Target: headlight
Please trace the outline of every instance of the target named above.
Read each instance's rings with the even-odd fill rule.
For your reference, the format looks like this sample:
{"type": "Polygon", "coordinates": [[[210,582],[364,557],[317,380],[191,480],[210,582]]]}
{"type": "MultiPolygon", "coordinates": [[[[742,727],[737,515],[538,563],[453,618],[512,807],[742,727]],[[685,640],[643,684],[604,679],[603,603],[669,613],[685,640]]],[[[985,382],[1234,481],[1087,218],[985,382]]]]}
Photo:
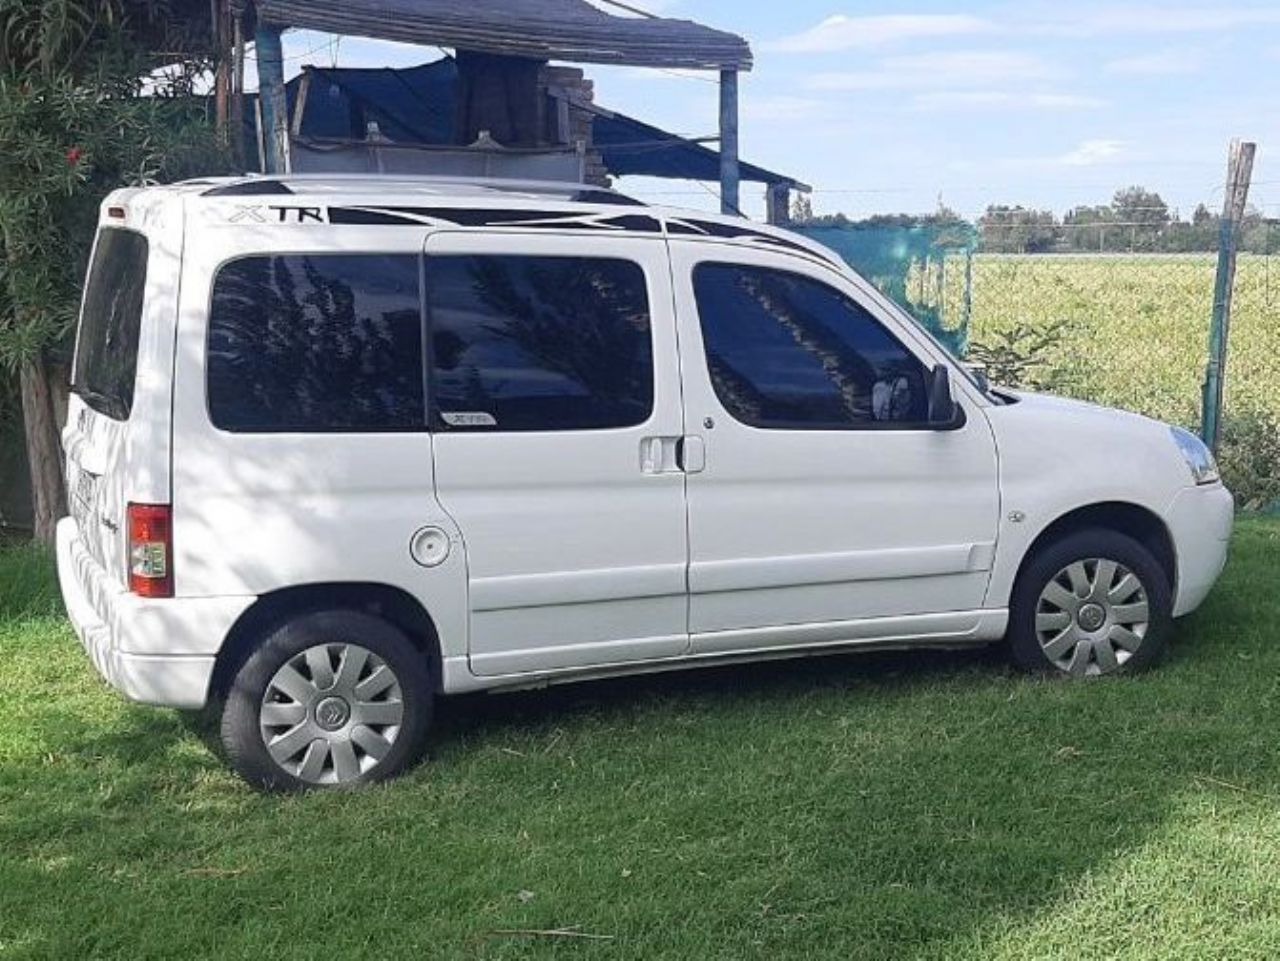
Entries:
{"type": "Polygon", "coordinates": [[[1189,469],[1196,484],[1209,484],[1219,480],[1219,471],[1211,451],[1196,435],[1180,427],[1169,427],[1171,437],[1179,449],[1189,469]]]}

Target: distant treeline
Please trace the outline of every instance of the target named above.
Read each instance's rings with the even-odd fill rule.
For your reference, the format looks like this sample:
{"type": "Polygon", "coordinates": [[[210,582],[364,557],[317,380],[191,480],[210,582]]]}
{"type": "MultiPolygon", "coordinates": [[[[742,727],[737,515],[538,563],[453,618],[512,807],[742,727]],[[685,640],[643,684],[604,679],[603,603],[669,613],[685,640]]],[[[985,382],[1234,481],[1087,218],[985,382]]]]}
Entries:
{"type": "MultiPolygon", "coordinates": [[[[1082,252],[1216,252],[1220,233],[1220,216],[1199,203],[1189,219],[1184,219],[1155,192],[1136,186],[1118,190],[1109,204],[1075,207],[1059,218],[1054,211],[992,203],[973,225],[945,206],[928,215],[879,215],[854,221],[843,214],[814,216],[807,197],[801,195],[792,213],[794,222],[818,226],[891,227],[929,227],[962,235],[965,230],[977,232],[973,237],[980,251],[1012,253],[1082,252]]],[[[1266,218],[1252,207],[1245,216],[1240,238],[1240,250],[1253,253],[1280,253],[1280,220],[1266,218]]]]}

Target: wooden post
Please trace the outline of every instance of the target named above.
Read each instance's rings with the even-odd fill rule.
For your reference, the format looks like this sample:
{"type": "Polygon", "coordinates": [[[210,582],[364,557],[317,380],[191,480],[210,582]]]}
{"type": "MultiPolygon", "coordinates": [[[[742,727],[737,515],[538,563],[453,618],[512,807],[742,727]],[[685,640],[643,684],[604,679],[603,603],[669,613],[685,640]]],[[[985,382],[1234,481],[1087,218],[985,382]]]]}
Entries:
{"type": "Polygon", "coordinates": [[[229,98],[230,77],[227,59],[228,38],[225,31],[224,4],[218,0],[210,0],[211,31],[212,47],[215,52],[214,59],[215,70],[214,81],[215,116],[215,128],[219,141],[225,145],[228,143],[229,98]]]}
{"type": "Polygon", "coordinates": [[[291,125],[291,133],[293,137],[301,136],[305,109],[311,81],[311,70],[309,65],[303,65],[302,74],[295,95],[294,114],[291,125]]]}
{"type": "Polygon", "coordinates": [[[787,181],[768,185],[765,196],[766,205],[766,222],[772,225],[786,225],[790,219],[790,211],[789,207],[791,186],[787,181]]]}
{"type": "Polygon", "coordinates": [[[255,49],[257,61],[264,147],[264,173],[285,174],[288,169],[288,130],[287,105],[283,71],[281,28],[259,23],[255,36],[255,49]]]}
{"type": "Polygon", "coordinates": [[[230,120],[230,135],[231,153],[236,169],[243,171],[246,160],[244,154],[244,37],[243,22],[240,15],[234,15],[233,20],[230,120]]]}
{"type": "Polygon", "coordinates": [[[721,70],[720,75],[719,93],[720,175],[721,213],[740,215],[740,176],[738,150],[738,76],[736,70],[721,70]]]}
{"type": "Polygon", "coordinates": [[[1240,227],[1244,217],[1256,144],[1233,139],[1229,147],[1228,170],[1222,218],[1220,222],[1218,259],[1209,342],[1209,354],[1202,394],[1202,436],[1206,444],[1216,453],[1220,437],[1231,307],[1240,227]]]}

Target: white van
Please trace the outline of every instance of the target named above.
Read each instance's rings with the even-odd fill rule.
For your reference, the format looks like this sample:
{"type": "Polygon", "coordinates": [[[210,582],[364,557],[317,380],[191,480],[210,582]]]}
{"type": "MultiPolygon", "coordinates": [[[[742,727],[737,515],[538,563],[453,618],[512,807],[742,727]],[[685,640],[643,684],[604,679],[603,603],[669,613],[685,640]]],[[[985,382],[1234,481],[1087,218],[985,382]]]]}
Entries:
{"type": "Polygon", "coordinates": [[[1015,662],[1028,669],[1089,676],[1139,668],[1157,656],[1175,618],[1199,606],[1223,567],[1234,509],[1209,453],[1195,436],[1142,417],[1066,400],[985,388],[902,312],[820,245],[742,220],[648,207],[609,191],[576,185],[422,179],[281,177],[203,181],[113,193],[104,204],[83,301],[65,443],[71,515],[58,524],[58,566],[68,614],[98,670],[130,699],[192,710],[219,703],[229,760],[250,782],[269,787],[346,784],[402,771],[422,743],[436,695],[839,650],[982,645],[1006,638],[1015,662]]]}

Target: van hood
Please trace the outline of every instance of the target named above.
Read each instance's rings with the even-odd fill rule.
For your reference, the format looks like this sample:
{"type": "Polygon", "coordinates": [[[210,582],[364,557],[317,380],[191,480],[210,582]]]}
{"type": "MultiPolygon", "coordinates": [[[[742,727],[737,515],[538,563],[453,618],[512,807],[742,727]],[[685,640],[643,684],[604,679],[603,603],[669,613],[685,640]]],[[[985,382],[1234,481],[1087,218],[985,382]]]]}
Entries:
{"type": "Polygon", "coordinates": [[[1071,476],[1077,484],[1114,487],[1113,495],[1127,500],[1151,495],[1162,501],[1194,481],[1167,424],[1139,414],[1072,399],[1034,392],[1001,390],[1016,402],[985,408],[999,451],[1002,473],[1010,469],[1038,475],[1044,483],[1071,476]]]}
{"type": "Polygon", "coordinates": [[[1000,393],[1010,397],[1047,417],[1052,416],[1095,419],[1106,422],[1122,429],[1126,427],[1139,430],[1166,430],[1168,425],[1144,415],[1087,401],[1052,394],[1021,390],[1012,390],[1001,388],[1000,393]]]}

